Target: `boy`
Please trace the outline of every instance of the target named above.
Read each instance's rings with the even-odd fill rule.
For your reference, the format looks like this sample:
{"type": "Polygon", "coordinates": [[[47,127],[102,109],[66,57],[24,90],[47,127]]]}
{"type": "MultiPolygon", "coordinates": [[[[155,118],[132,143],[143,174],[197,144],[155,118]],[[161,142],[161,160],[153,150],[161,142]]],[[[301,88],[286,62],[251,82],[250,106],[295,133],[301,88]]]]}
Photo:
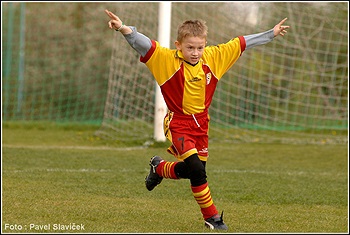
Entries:
{"type": "Polygon", "coordinates": [[[164,178],[173,179],[189,179],[193,195],[200,208],[206,227],[217,230],[228,230],[227,226],[223,221],[223,212],[220,216],[215,206],[209,190],[205,168],[208,157],[208,130],[209,120],[208,109],[211,103],[217,83],[221,78],[232,66],[242,54],[244,50],[270,42],[278,35],[284,36],[289,26],[282,25],[287,19],[286,17],[272,29],[262,33],[245,36],[240,36],[232,39],[226,43],[213,46],[206,46],[206,41],[208,29],[204,21],[200,20],[189,20],[184,22],[179,26],[177,39],[175,43],[176,49],[162,48],[157,41],[150,39],[137,31],[136,27],[126,25],[112,12],[105,10],[106,14],[110,17],[109,28],[121,32],[130,45],[140,54],[140,61],[146,64],[160,87],[163,96],[168,108],[168,112],[164,119],[164,133],[172,144],[167,151],[175,156],[179,160],[175,162],[168,162],[157,156],[152,157],[150,163],[151,169],[145,180],[146,188],[151,192],[164,178]]]}

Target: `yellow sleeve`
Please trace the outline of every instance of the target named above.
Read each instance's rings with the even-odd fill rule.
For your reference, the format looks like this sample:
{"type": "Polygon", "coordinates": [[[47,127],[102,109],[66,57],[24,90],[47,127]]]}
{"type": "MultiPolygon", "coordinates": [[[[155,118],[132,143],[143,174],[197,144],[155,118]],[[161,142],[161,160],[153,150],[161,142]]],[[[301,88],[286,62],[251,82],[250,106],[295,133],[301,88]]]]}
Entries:
{"type": "Polygon", "coordinates": [[[219,44],[215,46],[210,46],[206,47],[204,54],[203,52],[203,57],[204,63],[208,65],[215,76],[219,79],[229,70],[238,59],[241,55],[245,48],[245,41],[243,37],[237,37],[224,44],[219,44]]]}

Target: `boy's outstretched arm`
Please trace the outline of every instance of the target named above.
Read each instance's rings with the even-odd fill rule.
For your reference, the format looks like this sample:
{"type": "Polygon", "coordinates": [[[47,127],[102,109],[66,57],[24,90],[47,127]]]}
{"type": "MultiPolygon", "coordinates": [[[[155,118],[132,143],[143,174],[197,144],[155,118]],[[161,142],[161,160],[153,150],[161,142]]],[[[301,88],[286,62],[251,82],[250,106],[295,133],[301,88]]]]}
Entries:
{"type": "Polygon", "coordinates": [[[262,45],[271,42],[275,37],[279,35],[283,36],[287,33],[287,29],[291,28],[289,27],[291,26],[286,26],[282,24],[288,19],[286,18],[285,18],[282,20],[271,29],[267,31],[260,33],[255,34],[247,35],[244,36],[246,43],[246,49],[249,49],[259,45],[262,45]]]}
{"type": "Polygon", "coordinates": [[[108,23],[109,28],[116,30],[122,33],[125,38],[132,48],[138,52],[141,56],[145,56],[151,47],[152,43],[150,39],[141,33],[137,32],[137,31],[136,27],[132,26],[127,26],[122,22],[120,18],[111,12],[105,9],[105,13],[110,17],[110,21],[108,23]]]}

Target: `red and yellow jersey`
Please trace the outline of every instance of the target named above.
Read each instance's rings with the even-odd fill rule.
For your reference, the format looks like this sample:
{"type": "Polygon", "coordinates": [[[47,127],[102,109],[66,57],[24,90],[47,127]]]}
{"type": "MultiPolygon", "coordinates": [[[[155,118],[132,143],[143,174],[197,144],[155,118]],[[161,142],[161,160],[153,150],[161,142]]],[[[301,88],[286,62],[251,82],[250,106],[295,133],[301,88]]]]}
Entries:
{"type": "Polygon", "coordinates": [[[245,49],[246,46],[244,37],[236,37],[228,42],[214,46],[209,46],[205,47],[202,57],[195,66],[189,64],[185,62],[181,51],[161,47],[157,41],[152,40],[152,46],[145,56],[140,58],[141,62],[145,63],[150,70],[161,89],[165,101],[169,110],[173,112],[188,115],[201,113],[207,110],[210,105],[218,82],[221,78],[231,67],[237,60],[245,49]]]}

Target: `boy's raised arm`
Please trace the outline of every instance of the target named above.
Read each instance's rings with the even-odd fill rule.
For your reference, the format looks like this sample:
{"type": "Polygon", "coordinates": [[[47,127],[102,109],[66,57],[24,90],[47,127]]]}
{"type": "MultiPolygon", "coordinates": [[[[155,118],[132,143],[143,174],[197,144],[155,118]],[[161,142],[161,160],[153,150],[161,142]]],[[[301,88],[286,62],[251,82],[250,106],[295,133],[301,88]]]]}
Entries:
{"type": "Polygon", "coordinates": [[[122,22],[120,18],[111,12],[105,9],[105,13],[110,17],[110,21],[108,22],[109,28],[116,30],[122,33],[127,41],[133,49],[137,51],[141,56],[145,56],[147,52],[148,52],[152,45],[152,43],[150,39],[144,35],[138,32],[137,31],[136,27],[132,26],[127,26],[122,22]]]}
{"type": "Polygon", "coordinates": [[[289,26],[284,26],[283,23],[288,19],[286,18],[285,18],[282,20],[271,29],[267,31],[260,33],[255,34],[247,35],[244,36],[246,43],[246,49],[249,49],[259,45],[262,45],[271,42],[274,38],[275,37],[279,35],[283,36],[287,33],[287,29],[291,27],[289,26]]]}

